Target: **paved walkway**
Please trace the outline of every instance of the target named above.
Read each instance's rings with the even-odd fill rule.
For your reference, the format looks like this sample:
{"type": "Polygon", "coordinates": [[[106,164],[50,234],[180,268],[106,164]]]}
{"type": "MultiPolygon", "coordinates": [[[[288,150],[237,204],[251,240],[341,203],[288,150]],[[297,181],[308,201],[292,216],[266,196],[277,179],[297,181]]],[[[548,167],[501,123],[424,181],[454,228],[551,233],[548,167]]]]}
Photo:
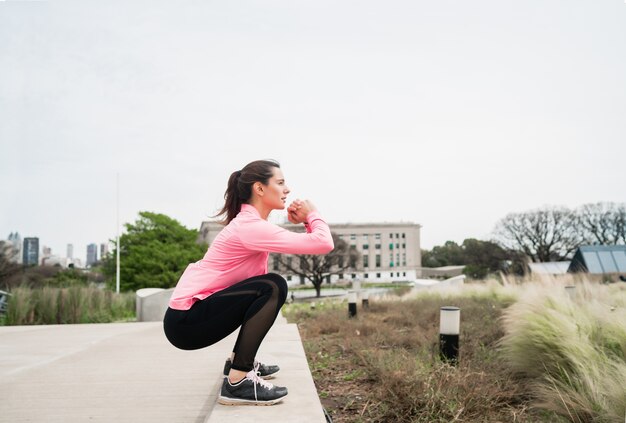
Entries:
{"type": "Polygon", "coordinates": [[[164,337],[161,322],[0,327],[0,422],[175,422],[214,423],[230,421],[241,423],[286,422],[325,423],[323,411],[314,386],[296,324],[287,324],[280,315],[279,320],[269,333],[257,356],[264,362],[280,364],[282,370],[272,382],[289,387],[289,396],[280,404],[271,407],[223,406],[216,401],[222,379],[223,364],[234,343],[236,333],[215,345],[198,351],[181,351],[170,345],[164,337]]]}

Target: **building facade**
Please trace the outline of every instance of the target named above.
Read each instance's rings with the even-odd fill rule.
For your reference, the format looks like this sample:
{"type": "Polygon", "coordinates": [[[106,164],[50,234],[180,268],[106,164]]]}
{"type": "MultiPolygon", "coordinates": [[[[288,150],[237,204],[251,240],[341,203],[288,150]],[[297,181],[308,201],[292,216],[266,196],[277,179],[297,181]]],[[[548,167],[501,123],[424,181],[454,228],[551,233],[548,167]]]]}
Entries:
{"type": "MultiPolygon", "coordinates": [[[[355,269],[350,269],[347,273],[331,276],[330,282],[341,280],[360,280],[372,282],[389,282],[412,281],[421,277],[420,225],[412,223],[399,222],[401,223],[355,223],[333,224],[329,225],[332,232],[349,245],[354,247],[360,254],[360,259],[355,269]]],[[[281,225],[288,228],[294,225],[281,225]]]]}
{"type": "Polygon", "coordinates": [[[100,246],[100,260],[104,259],[108,254],[109,250],[108,245],[107,243],[101,243],[100,246]]]}
{"type": "Polygon", "coordinates": [[[25,237],[23,243],[23,256],[22,260],[24,265],[39,265],[39,239],[36,237],[25,237]]]}
{"type": "Polygon", "coordinates": [[[9,244],[10,242],[12,248],[11,253],[10,260],[21,264],[23,261],[23,243],[21,238],[18,232],[11,232],[8,238],[9,244]]]}
{"type": "MultiPolygon", "coordinates": [[[[408,222],[398,223],[359,223],[329,224],[330,230],[349,245],[354,247],[360,254],[360,258],[355,267],[346,271],[342,274],[334,275],[327,282],[333,282],[341,280],[360,280],[372,282],[389,282],[412,281],[422,277],[421,272],[420,225],[408,222]]],[[[206,221],[200,226],[199,241],[210,245],[224,226],[216,222],[206,221]]],[[[270,257],[269,271],[281,273],[290,282],[294,281],[293,275],[284,273],[276,261],[270,257]]],[[[300,232],[304,230],[303,225],[283,224],[281,226],[289,230],[300,232]]]]}
{"type": "Polygon", "coordinates": [[[86,263],[87,267],[91,266],[97,262],[98,256],[97,257],[98,252],[98,248],[97,244],[92,243],[87,246],[87,259],[86,263]]]}

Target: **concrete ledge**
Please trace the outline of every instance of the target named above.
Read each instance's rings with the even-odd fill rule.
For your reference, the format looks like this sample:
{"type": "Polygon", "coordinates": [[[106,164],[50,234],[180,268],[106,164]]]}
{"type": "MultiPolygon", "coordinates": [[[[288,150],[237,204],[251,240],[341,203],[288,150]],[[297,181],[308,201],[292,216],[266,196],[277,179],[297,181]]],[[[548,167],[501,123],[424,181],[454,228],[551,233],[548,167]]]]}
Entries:
{"type": "MultiPolygon", "coordinates": [[[[281,324],[277,322],[262,345],[258,355],[263,361],[270,363],[278,363],[282,369],[275,379],[269,381],[274,384],[288,387],[289,395],[280,403],[273,406],[226,406],[216,403],[205,423],[220,423],[230,421],[235,421],[239,423],[287,422],[302,423],[326,423],[323,411],[309,367],[296,324],[281,324]]],[[[216,392],[217,397],[219,393],[219,387],[216,392]]]]}
{"type": "Polygon", "coordinates": [[[460,287],[464,284],[466,277],[465,275],[460,275],[450,278],[446,279],[435,285],[433,286],[440,288],[460,287]]]}
{"type": "Polygon", "coordinates": [[[141,322],[156,321],[162,321],[168,306],[169,300],[174,289],[173,288],[165,290],[161,288],[146,288],[136,291],[136,311],[137,321],[141,322]]]}
{"type": "Polygon", "coordinates": [[[267,336],[258,354],[261,360],[281,365],[281,372],[272,382],[289,387],[289,396],[280,404],[270,407],[229,407],[216,404],[221,385],[224,360],[229,356],[236,339],[237,331],[211,347],[194,351],[181,351],[170,345],[163,335],[162,322],[0,327],[0,420],[9,422],[149,422],[212,423],[229,421],[261,423],[265,421],[326,423],[323,412],[309,369],[296,325],[283,323],[285,318],[280,317],[267,336]]]}

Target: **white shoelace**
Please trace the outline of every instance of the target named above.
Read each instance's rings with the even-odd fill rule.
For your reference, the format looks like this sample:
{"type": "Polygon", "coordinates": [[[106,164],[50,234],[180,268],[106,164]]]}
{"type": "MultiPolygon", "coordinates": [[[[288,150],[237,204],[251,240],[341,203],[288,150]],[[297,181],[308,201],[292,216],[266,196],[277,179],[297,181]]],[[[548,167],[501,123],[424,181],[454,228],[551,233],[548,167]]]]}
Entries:
{"type": "Polygon", "coordinates": [[[257,370],[258,366],[257,366],[252,370],[246,374],[246,378],[252,381],[254,385],[255,399],[256,400],[258,400],[257,391],[257,383],[268,390],[273,388],[273,384],[270,383],[261,378],[258,374],[257,370]]]}

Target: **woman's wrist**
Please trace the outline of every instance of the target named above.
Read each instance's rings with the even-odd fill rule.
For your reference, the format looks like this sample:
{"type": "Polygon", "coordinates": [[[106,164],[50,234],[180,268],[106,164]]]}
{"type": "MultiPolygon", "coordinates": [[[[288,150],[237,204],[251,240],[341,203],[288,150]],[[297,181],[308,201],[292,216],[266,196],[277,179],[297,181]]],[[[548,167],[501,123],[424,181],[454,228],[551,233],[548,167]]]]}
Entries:
{"type": "Polygon", "coordinates": [[[312,221],[319,217],[319,212],[316,210],[312,210],[308,212],[304,220],[305,225],[310,225],[312,221]]]}

